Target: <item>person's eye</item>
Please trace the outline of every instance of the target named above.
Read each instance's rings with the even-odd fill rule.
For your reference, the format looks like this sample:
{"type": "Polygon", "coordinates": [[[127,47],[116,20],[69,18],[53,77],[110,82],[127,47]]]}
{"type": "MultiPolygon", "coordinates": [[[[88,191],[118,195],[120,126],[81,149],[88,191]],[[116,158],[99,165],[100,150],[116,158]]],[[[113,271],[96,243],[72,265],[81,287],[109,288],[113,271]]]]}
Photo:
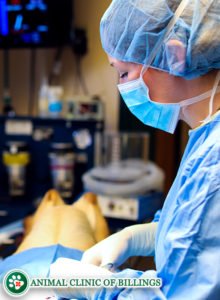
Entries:
{"type": "Polygon", "coordinates": [[[124,79],[128,77],[128,72],[124,72],[126,73],[120,74],[120,79],[124,79]]]}

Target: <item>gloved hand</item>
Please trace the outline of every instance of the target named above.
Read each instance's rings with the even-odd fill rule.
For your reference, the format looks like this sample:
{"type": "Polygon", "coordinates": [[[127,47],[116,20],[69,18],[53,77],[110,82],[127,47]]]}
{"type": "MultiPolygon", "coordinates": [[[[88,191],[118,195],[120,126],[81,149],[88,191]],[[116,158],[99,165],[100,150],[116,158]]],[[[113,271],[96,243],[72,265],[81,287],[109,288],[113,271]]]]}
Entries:
{"type": "Polygon", "coordinates": [[[63,258],[58,258],[56,262],[50,265],[50,272],[49,277],[55,279],[64,279],[68,282],[67,287],[62,287],[53,289],[53,293],[54,292],[58,298],[77,299],[92,299],[96,298],[96,294],[100,293],[101,286],[89,287],[85,286],[85,279],[91,280],[110,279],[115,275],[108,270],[89,264],[85,264],[79,261],[73,259],[63,258]],[[84,283],[81,281],[84,280],[84,283]]]}
{"type": "Polygon", "coordinates": [[[158,222],[153,222],[151,223],[129,226],[119,232],[112,235],[97,244],[86,251],[84,253],[81,261],[85,263],[90,263],[98,266],[102,266],[113,265],[113,267],[118,267],[123,263],[131,256],[150,256],[154,255],[155,239],[158,222]]]}

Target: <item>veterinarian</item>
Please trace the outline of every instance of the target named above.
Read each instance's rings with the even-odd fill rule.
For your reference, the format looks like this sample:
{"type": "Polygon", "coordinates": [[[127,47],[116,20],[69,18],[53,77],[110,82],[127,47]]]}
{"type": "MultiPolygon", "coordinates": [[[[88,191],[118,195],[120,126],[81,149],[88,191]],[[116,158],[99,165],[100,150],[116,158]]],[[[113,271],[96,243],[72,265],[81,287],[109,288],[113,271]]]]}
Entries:
{"type": "Polygon", "coordinates": [[[220,132],[220,0],[215,0],[113,0],[101,21],[101,38],[103,47],[107,54],[110,64],[118,70],[120,77],[119,91],[131,112],[145,124],[173,134],[179,119],[184,121],[192,128],[189,132],[189,140],[175,180],[165,201],[159,221],[148,224],[131,226],[107,238],[85,252],[82,261],[100,266],[119,266],[130,256],[140,255],[142,256],[155,255],[156,271],[148,271],[124,270],[119,276],[138,278],[156,277],[161,278],[163,283],[161,288],[145,288],[101,289],[88,292],[73,290],[72,297],[92,299],[197,299],[220,299],[220,132]]]}

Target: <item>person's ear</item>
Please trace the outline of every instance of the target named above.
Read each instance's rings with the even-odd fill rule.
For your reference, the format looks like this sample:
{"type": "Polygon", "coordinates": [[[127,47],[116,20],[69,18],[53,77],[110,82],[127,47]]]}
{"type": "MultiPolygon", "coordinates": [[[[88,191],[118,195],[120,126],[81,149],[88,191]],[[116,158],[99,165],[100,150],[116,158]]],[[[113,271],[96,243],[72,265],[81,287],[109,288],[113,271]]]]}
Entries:
{"type": "Polygon", "coordinates": [[[176,40],[169,40],[166,44],[166,53],[167,63],[171,74],[176,75],[183,73],[185,69],[186,55],[186,51],[185,47],[180,41],[176,40]]]}

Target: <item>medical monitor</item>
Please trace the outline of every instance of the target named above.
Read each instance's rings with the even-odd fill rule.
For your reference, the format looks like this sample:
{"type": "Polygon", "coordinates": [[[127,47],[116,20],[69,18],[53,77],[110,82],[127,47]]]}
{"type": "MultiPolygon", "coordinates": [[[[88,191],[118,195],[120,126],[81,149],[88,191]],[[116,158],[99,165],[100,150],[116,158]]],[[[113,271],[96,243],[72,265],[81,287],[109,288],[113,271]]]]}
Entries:
{"type": "Polygon", "coordinates": [[[72,19],[72,0],[0,0],[0,48],[12,48],[35,47],[50,47],[63,45],[69,42],[72,19]]]}

